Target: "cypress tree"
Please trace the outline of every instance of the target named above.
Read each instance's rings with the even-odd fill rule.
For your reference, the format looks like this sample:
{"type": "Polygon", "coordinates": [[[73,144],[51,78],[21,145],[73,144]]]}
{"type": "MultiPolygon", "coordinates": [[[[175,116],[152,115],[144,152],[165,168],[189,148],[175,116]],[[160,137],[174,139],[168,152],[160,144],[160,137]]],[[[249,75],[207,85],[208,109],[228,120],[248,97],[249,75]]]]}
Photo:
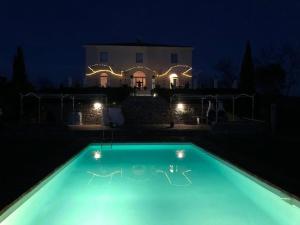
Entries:
{"type": "Polygon", "coordinates": [[[250,41],[247,41],[245,51],[242,62],[241,66],[240,75],[240,90],[244,93],[253,94],[255,91],[254,69],[254,66],[252,58],[252,53],[250,43],[250,41]]]}
{"type": "Polygon", "coordinates": [[[19,47],[18,46],[17,51],[13,59],[12,78],[12,83],[15,87],[16,89],[20,91],[24,91],[28,89],[30,86],[29,82],[27,80],[26,66],[25,65],[23,51],[21,47],[19,47]]]}

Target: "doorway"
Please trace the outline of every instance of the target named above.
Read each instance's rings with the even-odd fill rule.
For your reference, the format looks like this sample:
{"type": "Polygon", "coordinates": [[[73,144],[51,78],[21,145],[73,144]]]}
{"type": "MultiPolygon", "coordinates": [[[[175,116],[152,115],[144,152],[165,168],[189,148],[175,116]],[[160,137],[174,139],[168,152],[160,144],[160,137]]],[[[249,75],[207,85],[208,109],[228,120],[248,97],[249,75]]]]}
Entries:
{"type": "Polygon", "coordinates": [[[179,82],[177,74],[172,74],[169,76],[170,82],[170,89],[173,89],[179,86],[179,82]]]}
{"type": "Polygon", "coordinates": [[[146,88],[146,77],[145,73],[141,71],[138,71],[134,73],[133,76],[133,87],[134,87],[141,90],[145,88],[146,88]]]}

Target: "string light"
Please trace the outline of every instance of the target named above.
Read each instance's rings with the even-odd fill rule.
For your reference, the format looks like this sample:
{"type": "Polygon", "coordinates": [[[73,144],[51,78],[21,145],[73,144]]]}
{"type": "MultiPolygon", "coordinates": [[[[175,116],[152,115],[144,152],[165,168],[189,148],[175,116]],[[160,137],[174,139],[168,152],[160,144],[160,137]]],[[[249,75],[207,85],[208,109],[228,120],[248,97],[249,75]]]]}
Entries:
{"type": "Polygon", "coordinates": [[[192,70],[192,67],[189,68],[181,74],[188,77],[192,77],[192,76],[186,73],[192,70]]]}
{"type": "Polygon", "coordinates": [[[114,72],[112,68],[111,67],[111,66],[106,65],[102,65],[95,64],[91,66],[88,66],[88,68],[93,72],[85,74],[88,76],[93,75],[97,73],[107,72],[112,74],[118,76],[122,77],[122,70],[121,73],[118,73],[114,72]],[[98,66],[107,67],[110,69],[101,69],[95,70],[91,68],[93,66],[98,66]]]}
{"type": "Polygon", "coordinates": [[[183,73],[182,71],[181,75],[191,78],[193,76],[187,73],[192,70],[192,67],[187,65],[177,65],[169,67],[165,72],[161,74],[157,74],[157,72],[156,71],[149,68],[150,67],[142,66],[134,66],[127,69],[123,71],[120,72],[122,73],[118,73],[113,70],[111,66],[103,64],[94,64],[90,66],[88,66],[88,70],[89,68],[91,72],[90,73],[86,73],[86,76],[94,75],[95,74],[105,72],[121,77],[123,77],[123,72],[127,72],[136,69],[145,69],[150,71],[154,73],[157,77],[161,77],[167,75],[175,68],[181,67],[183,68],[187,68],[183,73]],[[94,66],[103,67],[108,67],[108,69],[98,69],[96,70],[91,67],[96,67],[94,66]]]}
{"type": "Polygon", "coordinates": [[[156,73],[156,72],[148,67],[142,66],[136,66],[132,67],[124,71],[125,72],[127,72],[134,69],[145,69],[150,71],[156,73]]]}
{"type": "Polygon", "coordinates": [[[171,66],[168,70],[163,73],[158,75],[158,77],[164,76],[169,74],[174,68],[181,67],[191,69],[191,67],[187,65],[174,65],[176,66],[171,66]]]}

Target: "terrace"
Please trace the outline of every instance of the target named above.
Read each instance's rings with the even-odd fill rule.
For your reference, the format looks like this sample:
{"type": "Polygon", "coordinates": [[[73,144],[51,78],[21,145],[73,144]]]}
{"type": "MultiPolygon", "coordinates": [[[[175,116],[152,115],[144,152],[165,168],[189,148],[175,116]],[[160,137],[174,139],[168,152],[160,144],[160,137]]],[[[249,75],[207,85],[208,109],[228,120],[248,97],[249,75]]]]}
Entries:
{"type": "Polygon", "coordinates": [[[5,31],[0,47],[0,225],[197,225],[300,225],[299,135],[300,119],[299,76],[300,72],[299,23],[299,5],[290,2],[268,1],[199,1],[187,2],[177,1],[156,3],[152,2],[108,1],[88,3],[83,1],[37,4],[30,1],[18,2],[6,1],[1,7],[0,20],[5,31]],[[142,35],[146,42],[136,38],[142,35]],[[98,43],[82,44],[97,40],[98,43]],[[22,42],[25,46],[15,46],[22,42]]]}

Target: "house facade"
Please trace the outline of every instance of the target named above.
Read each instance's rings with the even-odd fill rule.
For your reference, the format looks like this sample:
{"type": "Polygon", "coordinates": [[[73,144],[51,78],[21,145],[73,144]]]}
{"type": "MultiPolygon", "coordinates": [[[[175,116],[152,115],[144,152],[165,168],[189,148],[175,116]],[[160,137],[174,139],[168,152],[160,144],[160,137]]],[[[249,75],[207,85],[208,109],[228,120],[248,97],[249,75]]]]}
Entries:
{"type": "Polygon", "coordinates": [[[87,87],[120,87],[126,85],[141,90],[150,91],[156,87],[167,88],[188,88],[192,86],[192,47],[188,46],[180,46],[158,45],[139,43],[125,43],[121,44],[93,44],[85,45],[86,59],[86,66],[84,86],[87,87]]]}

